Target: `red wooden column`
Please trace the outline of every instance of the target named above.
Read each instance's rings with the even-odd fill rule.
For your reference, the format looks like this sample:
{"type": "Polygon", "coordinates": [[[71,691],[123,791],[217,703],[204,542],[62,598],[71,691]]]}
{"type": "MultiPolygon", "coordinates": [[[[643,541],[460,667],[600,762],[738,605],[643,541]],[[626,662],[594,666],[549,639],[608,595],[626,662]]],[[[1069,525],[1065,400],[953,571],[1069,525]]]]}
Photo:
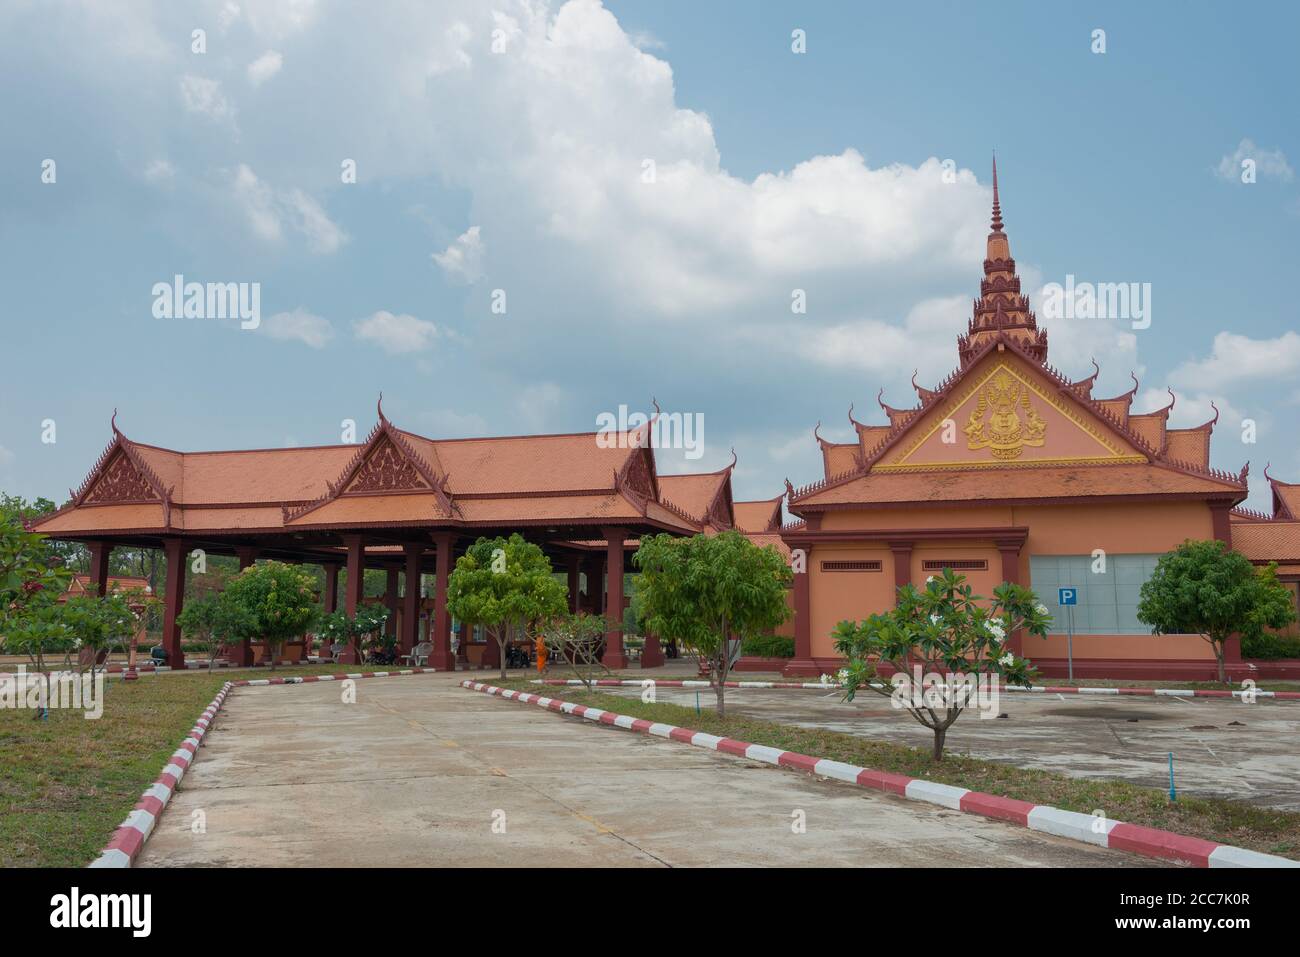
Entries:
{"type": "Polygon", "coordinates": [[[101,597],[108,593],[109,561],[113,545],[108,542],[99,541],[90,543],[88,547],[90,552],[90,573],[92,592],[101,597]]]}
{"type": "Polygon", "coordinates": [[[792,547],[792,554],[795,654],[783,672],[793,675],[817,675],[819,670],[813,657],[811,645],[811,611],[810,590],[811,578],[809,570],[812,550],[811,544],[792,547]]]}
{"type": "Polygon", "coordinates": [[[400,601],[399,592],[400,569],[396,566],[389,566],[387,570],[385,604],[390,614],[385,624],[385,634],[394,637],[397,633],[398,610],[400,601]]]}
{"type": "Polygon", "coordinates": [[[325,579],[324,609],[326,613],[332,613],[338,609],[338,584],[340,565],[336,563],[322,563],[325,579]]]}
{"type": "Polygon", "coordinates": [[[627,658],[623,646],[623,589],[625,528],[605,528],[601,530],[607,542],[606,559],[607,590],[606,597],[607,630],[605,648],[601,662],[609,669],[627,668],[627,658]]]}
{"type": "Polygon", "coordinates": [[[893,555],[893,560],[895,583],[895,603],[897,606],[897,590],[902,587],[911,584],[911,560],[914,543],[910,541],[889,541],[889,546],[893,555]]]}
{"type": "MultiPolygon", "coordinates": [[[[1020,585],[1020,561],[1019,557],[1022,543],[1018,541],[1006,540],[1001,540],[996,543],[1001,556],[1002,581],[1020,585]]],[[[1009,638],[1007,648],[1018,657],[1023,655],[1023,634],[1022,630],[1016,630],[1009,638]]]]}
{"type": "MultiPolygon", "coordinates": [[[[229,647],[232,666],[251,666],[253,662],[253,654],[251,648],[251,639],[245,637],[229,647]]],[[[255,563],[259,550],[255,547],[248,546],[246,547],[237,547],[236,552],[241,572],[255,563]]]]}
{"type": "MultiPolygon", "coordinates": [[[[344,535],[343,540],[347,550],[347,584],[345,598],[345,611],[348,619],[354,619],[364,596],[364,547],[362,535],[344,535]]],[[[357,664],[362,659],[358,639],[352,638],[339,657],[340,663],[357,664]]]]}
{"type": "Polygon", "coordinates": [[[472,630],[467,623],[461,622],[459,628],[459,644],[457,652],[457,659],[459,670],[468,670],[469,664],[468,648],[472,635],[472,630]]]}
{"type": "Polygon", "coordinates": [[[568,581],[569,609],[571,613],[579,612],[580,566],[580,555],[569,555],[567,559],[568,581]]]}
{"type": "Polygon", "coordinates": [[[162,641],[167,655],[167,663],[172,669],[180,670],[186,667],[181,646],[181,629],[176,620],[183,609],[185,580],[186,556],[183,539],[175,538],[163,539],[166,568],[164,617],[162,641]]]}
{"type": "MultiPolygon", "coordinates": [[[[324,613],[331,614],[338,609],[338,582],[340,567],[338,563],[320,563],[324,574],[325,587],[324,596],[324,613]]],[[[322,639],[319,655],[322,659],[329,659],[332,655],[328,639],[322,639]]]]}
{"type": "Polygon", "coordinates": [[[447,591],[451,565],[451,554],[454,538],[450,532],[437,532],[432,535],[436,549],[435,602],[433,628],[430,640],[433,645],[429,661],[431,667],[440,670],[455,671],[455,659],[451,651],[450,634],[450,615],[447,602],[447,591]]]}
{"type": "Polygon", "coordinates": [[[419,605],[421,589],[421,559],[424,549],[423,545],[418,543],[408,543],[404,546],[405,556],[405,593],[403,597],[403,613],[401,633],[399,640],[400,654],[410,654],[418,640],[420,613],[419,605]]]}

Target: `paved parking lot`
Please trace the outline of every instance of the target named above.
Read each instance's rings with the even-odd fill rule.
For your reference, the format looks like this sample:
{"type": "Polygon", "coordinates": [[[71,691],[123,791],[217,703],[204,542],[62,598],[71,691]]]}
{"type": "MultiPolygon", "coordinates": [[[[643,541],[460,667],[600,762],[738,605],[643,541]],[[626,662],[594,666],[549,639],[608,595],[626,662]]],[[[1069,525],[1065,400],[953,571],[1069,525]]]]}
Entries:
{"type": "MultiPolygon", "coordinates": [[[[1011,692],[1000,695],[1000,718],[981,719],[975,712],[964,714],[947,734],[947,751],[1083,777],[1115,778],[1168,789],[1168,753],[1173,752],[1179,794],[1229,798],[1281,809],[1300,811],[1300,702],[1258,700],[1252,704],[1222,699],[1121,696],[1089,696],[1011,692]]],[[[838,692],[813,690],[739,689],[727,691],[727,712],[930,748],[931,734],[906,713],[893,710],[888,700],[873,693],[859,695],[853,703],[843,703],[838,692]]],[[[658,700],[695,707],[693,689],[657,688],[658,700]]],[[[640,689],[604,688],[625,696],[640,695],[640,689]]],[[[701,705],[709,708],[713,692],[705,691],[700,697],[701,705]]]]}
{"type": "Polygon", "coordinates": [[[355,705],[342,703],[343,682],[238,689],[231,695],[136,866],[455,866],[460,865],[605,866],[789,865],[794,866],[1152,866],[1149,860],[1085,845],[989,820],[539,710],[458,688],[458,674],[357,680],[355,705]],[[806,833],[791,827],[802,816],[806,833]]]}

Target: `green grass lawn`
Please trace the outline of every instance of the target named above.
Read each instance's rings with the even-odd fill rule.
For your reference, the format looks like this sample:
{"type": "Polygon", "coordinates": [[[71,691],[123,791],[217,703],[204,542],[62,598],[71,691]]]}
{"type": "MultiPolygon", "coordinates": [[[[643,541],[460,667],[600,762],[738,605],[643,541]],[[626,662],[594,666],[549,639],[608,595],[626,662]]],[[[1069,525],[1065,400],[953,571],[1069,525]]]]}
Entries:
{"type": "MultiPolygon", "coordinates": [[[[143,676],[133,683],[111,676],[105,683],[103,715],[97,720],[86,720],[80,710],[52,710],[47,720],[35,720],[30,709],[0,710],[0,866],[83,866],[95,859],[144,791],[157,778],[165,763],[227,680],[270,677],[269,669],[233,671],[219,670],[143,676]]],[[[368,670],[396,670],[353,666],[325,665],[276,669],[281,677],[368,670]]]]}
{"type": "Polygon", "coordinates": [[[951,754],[936,765],[926,750],[830,731],[802,728],[741,716],[718,717],[709,707],[713,697],[700,699],[706,707],[698,716],[694,709],[666,703],[644,704],[638,699],[568,687],[544,689],[521,679],[504,683],[472,675],[475,680],[539,694],[548,694],[573,702],[754,743],[844,762],[871,769],[903,774],[978,791],[1089,814],[1099,809],[1110,819],[1162,829],[1300,860],[1300,813],[1274,810],[1225,799],[1182,798],[1172,804],[1164,791],[1120,781],[1073,778],[1065,775],[951,754]]]}

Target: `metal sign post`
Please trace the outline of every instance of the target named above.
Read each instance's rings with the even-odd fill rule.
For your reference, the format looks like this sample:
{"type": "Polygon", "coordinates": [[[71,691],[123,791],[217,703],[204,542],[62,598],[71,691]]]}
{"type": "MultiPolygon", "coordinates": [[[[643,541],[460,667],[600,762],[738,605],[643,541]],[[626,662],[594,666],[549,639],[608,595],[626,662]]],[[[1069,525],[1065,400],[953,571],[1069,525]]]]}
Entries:
{"type": "Polygon", "coordinates": [[[1077,604],[1078,590],[1073,587],[1059,587],[1058,592],[1058,605],[1069,608],[1067,636],[1068,681],[1074,681],[1073,672],[1072,639],[1074,627],[1074,608],[1077,604]]]}

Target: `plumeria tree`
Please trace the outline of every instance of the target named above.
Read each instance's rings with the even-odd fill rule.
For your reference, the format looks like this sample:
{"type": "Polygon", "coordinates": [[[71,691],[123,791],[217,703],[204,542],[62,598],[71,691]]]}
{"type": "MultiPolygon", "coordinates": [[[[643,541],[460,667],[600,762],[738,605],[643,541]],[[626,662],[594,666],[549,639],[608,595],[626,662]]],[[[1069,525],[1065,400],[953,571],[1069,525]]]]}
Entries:
{"type": "Polygon", "coordinates": [[[1296,620],[1292,595],[1276,578],[1276,564],[1257,568],[1245,557],[1218,540],[1188,541],[1160,558],[1150,579],[1141,586],[1137,618],[1159,634],[1198,634],[1212,646],[1216,657],[1219,682],[1226,682],[1224,648],[1227,640],[1235,634],[1255,638],[1267,628],[1282,628],[1296,620]]]}
{"type": "Polygon", "coordinates": [[[360,656],[361,650],[381,634],[390,614],[389,608],[373,603],[363,603],[357,606],[354,617],[349,617],[344,609],[340,609],[323,617],[318,629],[323,641],[323,651],[328,650],[335,643],[351,644],[360,656]]]}
{"type": "Polygon", "coordinates": [[[127,596],[117,591],[104,596],[84,595],[71,598],[58,608],[58,615],[72,636],[72,645],[66,650],[70,653],[87,652],[87,663],[92,673],[98,668],[100,652],[124,645],[134,636],[137,620],[127,596]]]}
{"type": "Polygon", "coordinates": [[[276,667],[280,646],[286,641],[304,633],[312,627],[319,614],[312,576],[298,567],[274,560],[251,565],[234,577],[223,590],[221,600],[227,607],[223,612],[229,622],[234,622],[241,638],[259,639],[265,642],[272,670],[276,667]]]}
{"type": "Polygon", "coordinates": [[[645,631],[676,642],[696,656],[714,689],[719,716],[725,716],[725,682],[740,641],[773,631],[791,614],[784,598],[793,576],[785,560],[773,547],[759,548],[738,532],[730,531],[711,536],[699,535],[689,538],[659,535],[643,539],[633,560],[641,573],[637,584],[638,604],[645,631]]]}
{"type": "Polygon", "coordinates": [[[448,583],[448,607],[457,621],[471,625],[483,625],[489,636],[497,642],[500,654],[500,678],[507,678],[506,645],[521,629],[565,613],[566,585],[554,577],[549,560],[539,547],[516,533],[507,538],[479,539],[457,562],[448,583]]]}
{"type": "Polygon", "coordinates": [[[941,762],[947,730],[975,700],[981,683],[993,680],[1029,687],[1033,673],[1029,661],[1014,654],[1007,645],[1008,636],[1018,631],[1045,638],[1051,615],[1029,588],[1005,582],[995,588],[991,601],[974,594],[965,577],[946,568],[940,576],[930,576],[922,590],[910,584],[898,588],[896,608],[859,622],[841,621],[833,632],[836,648],[848,661],[839,676],[848,702],[866,689],[887,697],[933,733],[932,759],[941,762]],[[888,685],[882,681],[881,667],[887,666],[894,672],[888,685]]]}
{"type": "Polygon", "coordinates": [[[563,660],[577,677],[589,690],[600,675],[610,673],[601,660],[604,638],[609,624],[605,616],[580,612],[559,614],[543,621],[538,625],[537,632],[545,645],[548,660],[563,660]]]}

